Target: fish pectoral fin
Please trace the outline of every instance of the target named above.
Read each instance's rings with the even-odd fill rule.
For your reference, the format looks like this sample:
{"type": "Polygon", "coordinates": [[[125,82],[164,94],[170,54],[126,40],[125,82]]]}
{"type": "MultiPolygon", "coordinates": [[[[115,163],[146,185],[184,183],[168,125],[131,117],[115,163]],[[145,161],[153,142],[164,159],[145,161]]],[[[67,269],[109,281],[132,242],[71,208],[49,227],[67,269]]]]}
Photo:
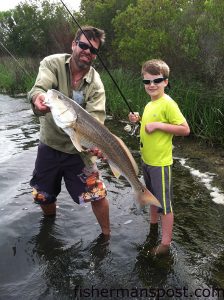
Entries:
{"type": "Polygon", "coordinates": [[[110,167],[112,172],[117,179],[119,178],[121,174],[119,170],[115,167],[113,165],[109,164],[110,167]]]}
{"type": "Polygon", "coordinates": [[[84,150],[80,143],[80,139],[78,135],[76,133],[74,129],[73,129],[69,135],[72,142],[76,149],[80,152],[84,151],[84,150]]]}

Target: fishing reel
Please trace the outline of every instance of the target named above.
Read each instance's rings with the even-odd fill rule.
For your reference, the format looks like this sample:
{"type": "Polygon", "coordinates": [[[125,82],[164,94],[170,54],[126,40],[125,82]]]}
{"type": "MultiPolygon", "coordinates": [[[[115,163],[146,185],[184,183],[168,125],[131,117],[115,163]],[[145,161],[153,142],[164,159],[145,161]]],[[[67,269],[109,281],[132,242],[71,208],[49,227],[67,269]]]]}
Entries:
{"type": "Polygon", "coordinates": [[[138,123],[128,123],[124,128],[124,129],[129,135],[139,137],[140,133],[140,124],[138,123]]]}

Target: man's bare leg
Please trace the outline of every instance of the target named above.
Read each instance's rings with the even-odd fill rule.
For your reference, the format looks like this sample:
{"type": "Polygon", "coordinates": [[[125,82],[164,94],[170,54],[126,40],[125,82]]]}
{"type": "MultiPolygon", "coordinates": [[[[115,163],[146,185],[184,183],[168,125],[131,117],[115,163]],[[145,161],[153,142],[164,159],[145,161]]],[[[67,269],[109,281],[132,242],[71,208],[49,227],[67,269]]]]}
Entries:
{"type": "Polygon", "coordinates": [[[44,205],[40,205],[43,212],[45,216],[55,216],[56,214],[56,202],[53,203],[44,205]]]}
{"type": "Polygon", "coordinates": [[[107,199],[105,197],[104,199],[96,201],[91,202],[92,206],[92,209],[101,228],[103,234],[109,236],[110,234],[110,229],[109,210],[109,203],[107,199]]]}

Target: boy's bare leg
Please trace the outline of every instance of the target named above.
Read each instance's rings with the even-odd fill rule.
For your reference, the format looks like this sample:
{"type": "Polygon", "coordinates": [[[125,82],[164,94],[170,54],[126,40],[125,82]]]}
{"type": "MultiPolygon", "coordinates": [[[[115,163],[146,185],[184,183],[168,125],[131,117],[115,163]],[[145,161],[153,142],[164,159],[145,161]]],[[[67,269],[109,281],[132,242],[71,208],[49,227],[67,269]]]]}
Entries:
{"type": "Polygon", "coordinates": [[[101,228],[103,234],[107,236],[111,235],[110,234],[110,230],[109,211],[109,203],[107,199],[105,197],[104,199],[96,201],[91,202],[92,206],[92,209],[94,213],[101,228]]]}
{"type": "Polygon", "coordinates": [[[56,214],[56,204],[55,202],[53,203],[44,205],[40,205],[43,212],[45,216],[55,216],[56,214]]]}
{"type": "Polygon", "coordinates": [[[162,239],[161,243],[164,245],[165,245],[169,246],[171,242],[172,238],[173,227],[174,219],[173,213],[172,212],[165,215],[162,215],[161,219],[162,227],[162,239]]]}
{"type": "Polygon", "coordinates": [[[161,242],[153,251],[155,255],[160,255],[168,253],[169,251],[170,244],[172,240],[173,225],[174,221],[174,216],[172,212],[161,216],[162,230],[162,240],[161,242]]]}

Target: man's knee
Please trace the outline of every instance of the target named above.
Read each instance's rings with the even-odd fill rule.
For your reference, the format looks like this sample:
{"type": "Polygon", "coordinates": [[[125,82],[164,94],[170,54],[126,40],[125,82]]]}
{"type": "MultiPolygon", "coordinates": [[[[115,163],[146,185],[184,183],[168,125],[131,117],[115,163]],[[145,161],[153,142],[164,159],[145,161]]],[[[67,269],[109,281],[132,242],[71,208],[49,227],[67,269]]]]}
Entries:
{"type": "Polygon", "coordinates": [[[52,204],[56,202],[56,196],[54,195],[49,194],[43,191],[38,190],[40,189],[33,188],[32,194],[33,196],[34,203],[38,204],[42,206],[52,204]]]}

